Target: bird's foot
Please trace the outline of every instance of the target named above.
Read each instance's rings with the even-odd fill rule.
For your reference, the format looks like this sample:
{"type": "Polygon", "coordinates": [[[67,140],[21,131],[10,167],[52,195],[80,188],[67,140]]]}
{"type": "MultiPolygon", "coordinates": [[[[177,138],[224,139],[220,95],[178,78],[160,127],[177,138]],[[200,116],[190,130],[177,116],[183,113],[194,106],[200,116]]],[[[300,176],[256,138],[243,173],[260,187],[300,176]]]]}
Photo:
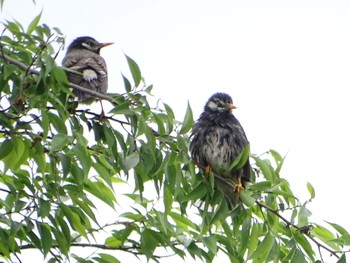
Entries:
{"type": "Polygon", "coordinates": [[[103,121],[105,117],[105,113],[103,108],[102,101],[100,101],[101,107],[101,113],[98,119],[99,119],[100,123],[101,122],[103,121]]]}
{"type": "Polygon", "coordinates": [[[205,174],[210,174],[208,173],[212,172],[212,167],[209,165],[208,164],[205,168],[205,174]]]}
{"type": "Polygon", "coordinates": [[[105,117],[105,114],[103,110],[102,110],[100,115],[99,115],[98,119],[101,123],[104,119],[105,117]]]}
{"type": "Polygon", "coordinates": [[[243,189],[244,189],[243,185],[241,181],[241,177],[239,175],[237,182],[235,184],[234,188],[234,192],[238,194],[238,196],[243,189]]]}

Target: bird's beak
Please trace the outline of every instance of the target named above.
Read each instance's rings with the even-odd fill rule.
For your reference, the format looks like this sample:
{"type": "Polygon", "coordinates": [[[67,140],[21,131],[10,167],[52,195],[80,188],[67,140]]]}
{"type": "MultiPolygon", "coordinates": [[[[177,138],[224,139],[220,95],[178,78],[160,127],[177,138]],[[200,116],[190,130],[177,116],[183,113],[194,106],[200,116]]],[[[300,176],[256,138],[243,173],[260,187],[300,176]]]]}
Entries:
{"type": "Polygon", "coordinates": [[[237,107],[231,103],[229,103],[228,106],[230,110],[236,109],[237,107]]]}
{"type": "Polygon", "coordinates": [[[101,48],[114,44],[113,42],[108,42],[106,43],[101,43],[101,48]]]}

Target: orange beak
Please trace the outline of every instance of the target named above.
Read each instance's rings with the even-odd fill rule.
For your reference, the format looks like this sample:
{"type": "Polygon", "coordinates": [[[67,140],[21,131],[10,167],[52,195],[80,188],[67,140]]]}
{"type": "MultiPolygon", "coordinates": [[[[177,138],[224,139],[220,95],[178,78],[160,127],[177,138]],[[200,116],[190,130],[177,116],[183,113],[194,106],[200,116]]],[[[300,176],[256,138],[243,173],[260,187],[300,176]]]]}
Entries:
{"type": "Polygon", "coordinates": [[[232,110],[238,108],[236,106],[231,103],[229,104],[228,105],[229,109],[232,110]]]}
{"type": "Polygon", "coordinates": [[[106,43],[101,43],[101,46],[102,48],[110,45],[115,44],[112,42],[108,42],[106,43]]]}

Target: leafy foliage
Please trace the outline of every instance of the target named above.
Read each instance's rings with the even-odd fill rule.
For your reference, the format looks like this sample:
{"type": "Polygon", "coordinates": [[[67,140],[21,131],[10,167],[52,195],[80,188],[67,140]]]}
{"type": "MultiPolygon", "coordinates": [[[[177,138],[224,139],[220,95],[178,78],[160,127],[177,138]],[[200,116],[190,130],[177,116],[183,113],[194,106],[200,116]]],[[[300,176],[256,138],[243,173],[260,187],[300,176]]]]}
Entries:
{"type": "MultiPolygon", "coordinates": [[[[72,92],[63,68],[56,63],[55,59],[65,42],[59,30],[40,24],[40,13],[25,30],[19,22],[6,21],[1,39],[0,54],[0,212],[0,255],[8,259],[21,258],[20,253],[29,248],[37,248],[49,262],[59,262],[73,257],[79,262],[121,262],[123,256],[106,251],[122,251],[149,260],[160,261],[162,257],[172,253],[182,258],[189,256],[202,261],[211,262],[220,251],[232,262],[311,262],[322,261],[322,251],[339,258],[339,262],[346,262],[342,247],[350,245],[350,235],[345,229],[335,223],[328,223],[328,228],[309,221],[310,212],[306,206],[316,195],[311,183],[306,184],[311,198],[303,203],[294,196],[288,182],[280,176],[284,158],[273,149],[261,156],[252,155],[253,166],[252,181],[241,194],[242,203],[230,211],[223,195],[214,185],[214,174],[206,175],[192,163],[188,153],[189,138],[188,134],[194,122],[190,104],[182,121],[177,121],[171,106],[159,100],[153,107],[150,94],[153,88],[144,83],[141,72],[136,62],[126,55],[126,61],[130,69],[131,80],[124,76],[125,93],[112,96],[108,100],[112,108],[102,121],[96,112],[78,108],[71,100],[72,92]],[[94,255],[73,254],[71,249],[78,246],[98,249],[94,255]]],[[[241,155],[248,159],[248,150],[241,155]]],[[[239,159],[232,166],[241,164],[239,159]]]]}

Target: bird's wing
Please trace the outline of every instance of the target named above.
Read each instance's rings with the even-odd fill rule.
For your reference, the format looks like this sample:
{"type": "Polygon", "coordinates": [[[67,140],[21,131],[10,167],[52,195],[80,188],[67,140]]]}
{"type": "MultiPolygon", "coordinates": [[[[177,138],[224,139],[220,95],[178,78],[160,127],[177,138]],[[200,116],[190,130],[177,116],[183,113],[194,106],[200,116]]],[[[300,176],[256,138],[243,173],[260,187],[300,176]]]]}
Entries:
{"type": "Polygon", "coordinates": [[[70,82],[82,85],[84,81],[85,82],[97,82],[95,83],[89,83],[91,84],[95,84],[95,86],[101,88],[102,92],[106,92],[108,87],[107,72],[107,66],[105,60],[100,56],[96,54],[91,52],[81,51],[77,50],[79,51],[68,53],[62,62],[63,66],[72,70],[79,72],[80,73],[68,72],[67,71],[67,75],[70,82]],[[92,73],[95,72],[95,74],[92,73]]]}

